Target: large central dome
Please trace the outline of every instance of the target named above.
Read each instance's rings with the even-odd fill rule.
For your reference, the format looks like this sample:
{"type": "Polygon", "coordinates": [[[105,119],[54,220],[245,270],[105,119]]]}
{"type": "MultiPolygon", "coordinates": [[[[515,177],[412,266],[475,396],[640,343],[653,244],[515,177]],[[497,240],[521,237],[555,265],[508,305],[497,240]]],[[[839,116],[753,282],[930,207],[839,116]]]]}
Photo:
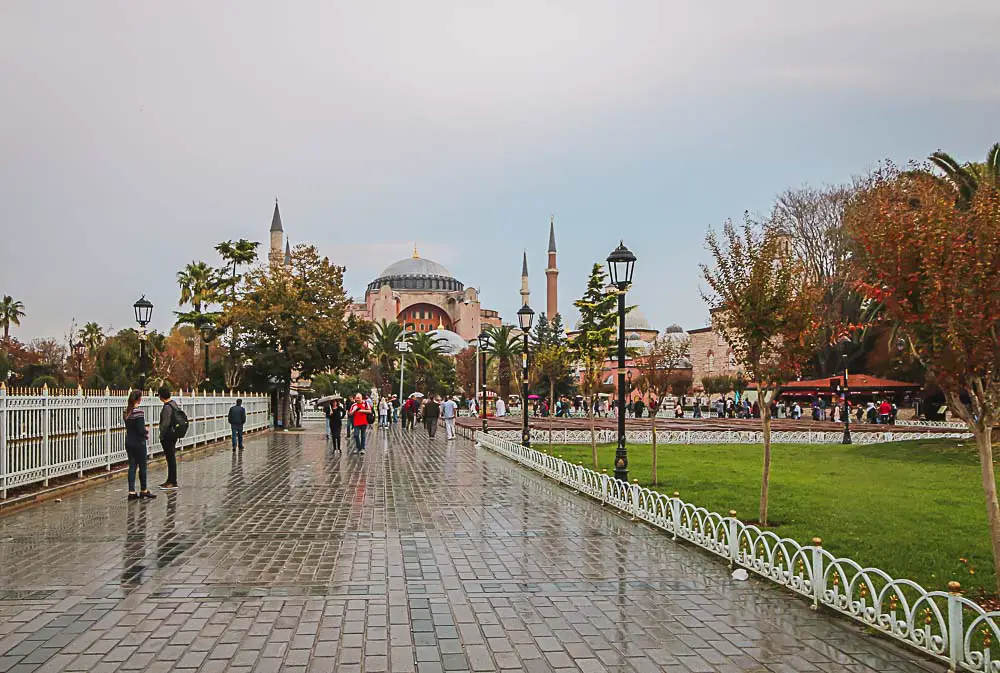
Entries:
{"type": "Polygon", "coordinates": [[[383,285],[388,285],[394,290],[423,290],[460,291],[464,290],[464,285],[452,276],[448,269],[435,261],[420,257],[415,249],[413,256],[394,262],[384,269],[376,279],[369,284],[368,291],[377,292],[383,285]]]}

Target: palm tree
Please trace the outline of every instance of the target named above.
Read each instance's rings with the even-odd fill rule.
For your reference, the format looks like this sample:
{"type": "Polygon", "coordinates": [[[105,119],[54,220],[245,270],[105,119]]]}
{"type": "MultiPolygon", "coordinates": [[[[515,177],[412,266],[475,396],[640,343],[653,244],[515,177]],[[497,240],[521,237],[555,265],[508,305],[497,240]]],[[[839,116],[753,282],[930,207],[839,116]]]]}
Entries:
{"type": "Polygon", "coordinates": [[[105,335],[101,326],[95,322],[87,322],[78,332],[78,337],[85,346],[90,354],[94,354],[101,346],[105,340],[105,335]]]}
{"type": "Polygon", "coordinates": [[[204,262],[190,262],[183,271],[177,272],[177,279],[181,290],[179,306],[190,303],[196,313],[202,313],[202,306],[210,303],[216,299],[216,290],[218,285],[215,271],[204,262]]]}
{"type": "Polygon", "coordinates": [[[236,241],[224,241],[214,247],[220,255],[232,269],[231,278],[226,282],[231,287],[234,299],[239,276],[238,271],[239,267],[253,264],[257,258],[257,249],[259,242],[242,239],[236,241]]]}
{"type": "Polygon", "coordinates": [[[390,322],[384,319],[374,325],[374,330],[370,345],[371,352],[375,362],[381,370],[383,379],[383,388],[389,384],[389,377],[399,356],[397,345],[403,338],[404,333],[402,325],[396,321],[390,322]]]}
{"type": "Polygon", "coordinates": [[[962,209],[969,207],[975,194],[983,182],[989,182],[996,188],[1000,187],[1000,143],[995,143],[987,153],[985,164],[968,163],[963,165],[959,163],[947,153],[939,150],[930,156],[929,160],[944,173],[944,180],[956,191],[956,206],[962,209]]]}
{"type": "Polygon", "coordinates": [[[410,347],[410,353],[413,357],[415,376],[414,382],[418,390],[426,384],[426,374],[433,366],[437,359],[443,357],[447,347],[447,341],[442,337],[423,332],[418,332],[411,335],[409,339],[410,347]]]}
{"type": "Polygon", "coordinates": [[[487,352],[489,356],[488,362],[497,362],[497,369],[499,396],[505,400],[509,398],[513,375],[519,366],[522,347],[522,340],[520,332],[513,326],[507,325],[500,326],[489,326],[486,331],[490,334],[490,345],[487,352]]]}
{"type": "Polygon", "coordinates": [[[0,325],[2,325],[4,330],[4,340],[7,341],[9,337],[10,324],[20,326],[20,319],[25,317],[24,304],[20,301],[15,301],[11,295],[4,295],[2,301],[0,301],[0,325]]]}

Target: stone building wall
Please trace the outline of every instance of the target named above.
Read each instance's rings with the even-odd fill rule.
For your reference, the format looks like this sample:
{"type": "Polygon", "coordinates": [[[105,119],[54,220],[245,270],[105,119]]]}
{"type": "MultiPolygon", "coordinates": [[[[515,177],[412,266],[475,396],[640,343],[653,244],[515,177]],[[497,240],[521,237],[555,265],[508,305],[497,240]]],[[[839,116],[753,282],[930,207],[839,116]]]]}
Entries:
{"type": "Polygon", "coordinates": [[[703,391],[701,381],[703,377],[725,375],[736,376],[737,370],[732,350],[726,340],[711,327],[707,327],[688,331],[690,340],[690,358],[693,370],[694,388],[696,392],[703,391]]]}

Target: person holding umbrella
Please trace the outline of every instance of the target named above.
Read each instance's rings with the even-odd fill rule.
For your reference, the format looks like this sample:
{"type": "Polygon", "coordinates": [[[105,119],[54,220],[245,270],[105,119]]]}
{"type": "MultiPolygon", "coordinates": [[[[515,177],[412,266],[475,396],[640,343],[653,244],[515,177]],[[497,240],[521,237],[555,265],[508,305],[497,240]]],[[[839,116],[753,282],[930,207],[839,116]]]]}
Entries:
{"type": "Polygon", "coordinates": [[[334,452],[341,452],[342,421],[347,413],[341,404],[341,397],[334,397],[326,407],[326,413],[328,425],[328,437],[332,438],[334,452]]]}

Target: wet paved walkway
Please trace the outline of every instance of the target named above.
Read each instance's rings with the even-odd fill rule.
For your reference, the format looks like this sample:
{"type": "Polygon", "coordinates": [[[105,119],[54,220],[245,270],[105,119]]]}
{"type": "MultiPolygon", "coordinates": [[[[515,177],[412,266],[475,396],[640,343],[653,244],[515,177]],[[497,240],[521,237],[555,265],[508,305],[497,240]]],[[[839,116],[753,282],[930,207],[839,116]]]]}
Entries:
{"type": "Polygon", "coordinates": [[[642,525],[637,525],[465,441],[381,433],[364,458],[328,454],[318,425],[308,431],[250,438],[242,456],[226,450],[180,463],[181,490],[149,502],[126,502],[122,478],[0,519],[0,672],[9,671],[351,671],[470,671],[885,672],[943,670],[836,617],[811,611],[806,604],[760,581],[733,582],[725,565],[642,525]]]}

